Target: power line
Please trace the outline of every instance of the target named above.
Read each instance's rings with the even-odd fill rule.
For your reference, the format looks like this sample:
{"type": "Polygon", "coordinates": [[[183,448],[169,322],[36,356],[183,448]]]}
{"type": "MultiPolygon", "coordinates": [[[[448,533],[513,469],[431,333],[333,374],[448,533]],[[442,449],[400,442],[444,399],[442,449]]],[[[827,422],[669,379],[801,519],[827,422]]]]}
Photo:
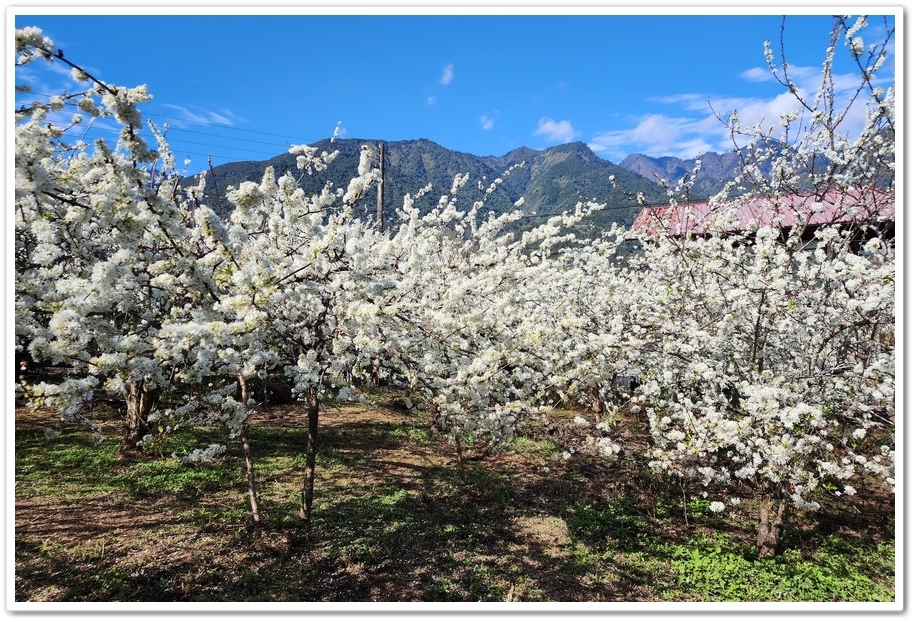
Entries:
{"type": "MultiPolygon", "coordinates": [[[[307,142],[315,142],[299,137],[291,137],[287,135],[243,128],[231,125],[204,121],[196,119],[190,119],[154,112],[148,112],[141,110],[142,115],[150,117],[154,116],[186,123],[227,129],[236,132],[241,132],[266,136],[273,136],[287,140],[291,138],[298,141],[307,142]]],[[[54,94],[31,92],[21,94],[24,95],[31,95],[49,98],[54,97],[54,94]]],[[[65,105],[76,107],[78,106],[72,102],[66,101],[65,105]]],[[[176,128],[184,131],[202,133],[197,131],[180,128],[176,128]]],[[[222,136],[224,135],[210,134],[214,136],[222,136]]],[[[247,139],[236,139],[239,140],[249,140],[247,139]]]]}
{"type": "MultiPolygon", "coordinates": [[[[184,118],[152,112],[140,112],[147,117],[157,117],[185,123],[226,129],[236,133],[244,133],[265,136],[273,136],[286,139],[284,143],[269,141],[264,141],[218,133],[195,130],[170,125],[166,128],[160,128],[168,138],[170,146],[174,143],[182,143],[271,156],[276,156],[285,152],[292,143],[289,136],[279,134],[184,118]],[[272,145],[277,147],[277,151],[267,151],[228,144],[209,143],[191,140],[173,136],[177,133],[187,133],[213,137],[233,143],[239,143],[245,145],[272,145]]],[[[95,132],[117,133],[119,130],[97,125],[90,129],[95,132]]],[[[75,127],[67,131],[71,136],[76,133],[81,133],[88,128],[75,127]]],[[[16,106],[26,106],[34,102],[21,99],[16,101],[16,106]]],[[[197,155],[207,155],[225,159],[232,161],[233,156],[224,156],[210,153],[197,155]]],[[[64,105],[74,110],[79,110],[77,104],[67,101],[64,105]]],[[[52,97],[48,94],[36,93],[27,94],[43,97],[52,97]]],[[[306,139],[299,139],[303,142],[309,143],[306,139]]],[[[141,132],[146,132],[144,127],[141,132]]]]}
{"type": "MultiPolygon", "coordinates": [[[[160,113],[145,112],[144,114],[148,116],[155,116],[183,122],[214,127],[224,128],[239,132],[243,132],[268,136],[275,136],[280,138],[289,139],[289,135],[285,135],[237,127],[229,125],[203,121],[186,119],[167,115],[160,113]]],[[[194,133],[207,134],[207,133],[179,128],[181,131],[194,132],[194,133]]],[[[307,143],[307,139],[296,139],[307,143]]],[[[264,142],[264,144],[274,144],[272,143],[264,142]]],[[[220,136],[222,135],[209,134],[215,136],[220,136]]],[[[263,142],[261,141],[249,141],[252,142],[263,142]]]]}

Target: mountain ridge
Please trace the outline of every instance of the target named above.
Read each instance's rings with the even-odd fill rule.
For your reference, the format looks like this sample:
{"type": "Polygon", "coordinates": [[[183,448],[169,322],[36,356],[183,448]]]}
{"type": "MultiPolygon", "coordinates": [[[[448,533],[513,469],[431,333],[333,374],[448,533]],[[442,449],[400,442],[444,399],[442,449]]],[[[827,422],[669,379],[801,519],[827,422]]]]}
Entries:
{"type": "MultiPolygon", "coordinates": [[[[266,160],[233,162],[217,166],[207,173],[208,201],[217,204],[217,211],[224,213],[232,208],[225,199],[227,188],[248,181],[259,182],[268,166],[273,167],[277,177],[288,172],[294,175],[305,192],[317,193],[329,182],[343,188],[356,171],[362,145],[384,145],[385,173],[383,196],[385,220],[390,221],[407,194],[415,195],[429,183],[431,191],[417,199],[415,205],[423,211],[431,210],[443,195],[448,195],[456,176],[468,174],[470,180],[459,192],[459,210],[485,199],[485,210],[498,214],[515,209],[519,199],[524,198],[522,207],[534,219],[572,210],[578,202],[591,200],[605,204],[605,209],[592,216],[593,226],[602,228],[614,223],[629,227],[641,207],[634,198],[640,192],[651,205],[667,203],[667,195],[659,179],[671,185],[693,169],[694,162],[671,157],[654,158],[636,153],[615,164],[600,157],[583,142],[572,142],[537,150],[523,145],[500,156],[480,156],[448,149],[426,138],[389,141],[366,139],[322,139],[310,145],[319,151],[340,152],[325,171],[304,175],[296,169],[296,156],[285,153],[266,160]],[[502,180],[490,194],[486,192],[496,179],[502,180]]],[[[710,152],[701,157],[705,162],[694,189],[707,197],[716,192],[739,158],[710,152]],[[707,167],[718,175],[702,174],[707,167]]],[[[378,206],[375,193],[357,205],[357,215],[374,218],[378,206]]]]}

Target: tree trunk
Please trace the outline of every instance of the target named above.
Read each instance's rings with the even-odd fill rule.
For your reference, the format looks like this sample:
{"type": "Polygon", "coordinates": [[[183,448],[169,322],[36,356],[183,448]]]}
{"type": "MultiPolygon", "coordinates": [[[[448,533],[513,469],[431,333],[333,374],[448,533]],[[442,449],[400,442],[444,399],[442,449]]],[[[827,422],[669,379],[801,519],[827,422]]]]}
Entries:
{"type": "MultiPolygon", "coordinates": [[[[240,437],[242,444],[243,451],[246,469],[246,475],[248,487],[248,493],[251,509],[251,517],[254,525],[260,525],[261,521],[257,496],[255,472],[249,437],[248,436],[248,424],[246,415],[246,419],[241,428],[240,437]]],[[[248,393],[246,381],[240,373],[238,377],[241,395],[241,401],[246,407],[246,414],[247,414],[248,393]]]]}
{"type": "Polygon", "coordinates": [[[315,469],[319,412],[318,387],[313,387],[308,390],[308,432],[305,456],[305,469],[300,510],[299,515],[306,523],[310,523],[314,489],[315,469]]]}
{"type": "Polygon", "coordinates": [[[248,488],[248,494],[250,502],[252,523],[255,525],[261,525],[261,519],[257,495],[255,474],[253,460],[248,433],[247,421],[242,427],[240,435],[244,455],[248,488]]]}
{"type": "Polygon", "coordinates": [[[458,468],[459,480],[461,483],[465,483],[465,468],[464,445],[460,433],[456,435],[456,444],[457,464],[458,468]]]}
{"type": "Polygon", "coordinates": [[[156,397],[156,392],[149,390],[143,380],[129,383],[125,396],[126,408],[125,431],[121,447],[122,454],[134,452],[138,444],[149,431],[148,417],[156,397]]]}
{"type": "Polygon", "coordinates": [[[600,385],[596,383],[591,390],[591,411],[596,417],[596,421],[600,421],[600,417],[603,412],[603,404],[600,385]]]}
{"type": "Polygon", "coordinates": [[[760,506],[757,543],[758,560],[774,556],[777,552],[782,528],[785,520],[786,500],[784,492],[778,491],[768,491],[763,494],[760,501],[760,506]]]}

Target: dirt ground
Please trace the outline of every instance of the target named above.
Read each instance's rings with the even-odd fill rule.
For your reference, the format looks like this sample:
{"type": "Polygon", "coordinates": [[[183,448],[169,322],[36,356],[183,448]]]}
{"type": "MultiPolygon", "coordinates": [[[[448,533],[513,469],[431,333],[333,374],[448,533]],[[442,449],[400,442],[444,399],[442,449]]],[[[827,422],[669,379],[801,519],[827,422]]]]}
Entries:
{"type": "MultiPolygon", "coordinates": [[[[322,412],[320,435],[348,440],[341,452],[360,452],[363,467],[352,483],[361,486],[401,484],[415,495],[417,517],[434,516],[443,502],[462,507],[451,515],[474,540],[422,550],[429,537],[421,525],[404,534],[404,543],[371,563],[333,559],[332,526],[316,525],[307,534],[285,525],[253,534],[241,527],[188,522],[202,500],[173,496],[135,498],[126,493],[91,495],[79,500],[40,496],[15,496],[16,601],[110,601],[114,593],[123,600],[124,586],[134,585],[138,601],[237,601],[266,600],[309,602],[473,600],[466,576],[463,586],[446,586],[441,576],[443,561],[468,560],[489,581],[488,599],[566,602],[599,601],[638,602],[656,600],[646,579],[621,567],[605,578],[587,576],[571,583],[569,571],[577,566],[568,519],[561,509],[592,500],[597,504],[624,495],[637,499],[660,494],[629,477],[624,467],[582,464],[550,470],[541,452],[509,451],[487,459],[488,469],[510,477],[513,487],[511,505],[517,512],[477,506],[473,491],[459,491],[446,497],[421,489],[431,470],[455,467],[455,455],[446,444],[395,444],[373,433],[373,426],[410,423],[410,415],[395,409],[345,408],[322,412]],[[112,576],[120,588],[112,594],[112,576]]],[[[873,491],[854,507],[863,520],[840,528],[871,539],[867,526],[893,507],[892,491],[873,491]]],[[[250,426],[304,427],[304,412],[296,407],[275,407],[263,411],[250,426]]],[[[16,409],[17,430],[40,430],[58,423],[50,413],[16,409]]],[[[653,530],[664,526],[666,540],[695,538],[703,527],[689,521],[653,522],[653,530]]],[[[627,455],[646,445],[639,429],[622,427],[619,440],[627,455]]],[[[206,507],[237,507],[240,503],[239,490],[206,495],[206,507]]],[[[568,427],[556,426],[549,431],[554,440],[572,447],[579,442],[568,427]]],[[[319,469],[316,496],[349,484],[339,480],[332,482],[319,469]]],[[[735,538],[751,544],[752,530],[735,531],[735,538]]],[[[104,434],[118,435],[114,425],[104,434]]]]}

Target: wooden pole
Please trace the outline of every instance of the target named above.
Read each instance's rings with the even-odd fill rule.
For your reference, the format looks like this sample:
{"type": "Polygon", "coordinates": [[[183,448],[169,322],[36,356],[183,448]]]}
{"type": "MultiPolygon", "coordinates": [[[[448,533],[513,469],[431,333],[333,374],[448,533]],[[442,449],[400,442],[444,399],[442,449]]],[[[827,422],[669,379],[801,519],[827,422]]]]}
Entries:
{"type": "Polygon", "coordinates": [[[377,225],[379,232],[383,231],[384,227],[383,198],[384,166],[384,144],[380,142],[379,145],[379,166],[380,178],[377,189],[377,225]]]}

